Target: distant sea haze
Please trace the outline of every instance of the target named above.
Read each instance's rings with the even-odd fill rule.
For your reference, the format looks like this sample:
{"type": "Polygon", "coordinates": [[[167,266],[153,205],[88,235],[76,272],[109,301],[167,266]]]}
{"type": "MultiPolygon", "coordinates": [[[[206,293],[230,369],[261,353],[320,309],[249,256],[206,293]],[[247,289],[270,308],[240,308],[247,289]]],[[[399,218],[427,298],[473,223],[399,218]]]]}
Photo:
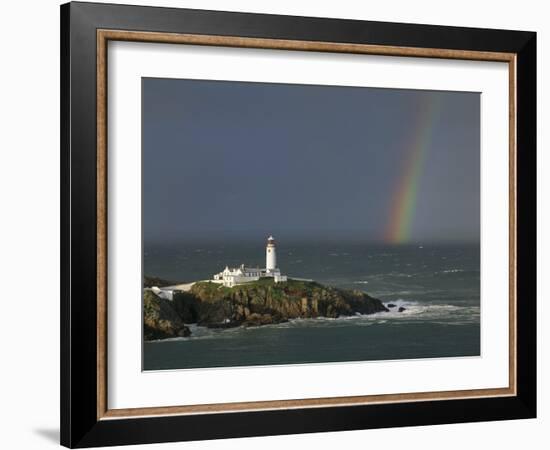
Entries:
{"type": "MultiPolygon", "coordinates": [[[[260,365],[420,358],[480,356],[480,248],[478,243],[424,243],[391,245],[350,240],[278,239],[278,267],[289,276],[312,279],[328,286],[362,290],[390,305],[394,305],[389,313],[334,319],[297,319],[283,324],[225,330],[213,330],[191,324],[191,337],[164,341],[148,342],[144,345],[144,370],[253,365],[260,365]],[[405,311],[397,312],[400,306],[405,311]]],[[[198,239],[192,242],[144,243],[143,274],[173,281],[184,282],[209,279],[226,266],[246,265],[263,267],[265,260],[265,240],[222,239],[215,242],[198,239]]]]}
{"type": "Polygon", "coordinates": [[[171,247],[175,246],[184,247],[195,245],[213,246],[230,243],[254,247],[263,248],[268,237],[272,234],[278,243],[285,247],[331,245],[367,246],[374,249],[378,247],[416,247],[425,245],[442,246],[463,245],[467,247],[480,246],[479,235],[471,236],[459,235],[452,239],[448,237],[442,238],[411,238],[401,242],[393,242],[391,238],[382,233],[374,238],[367,237],[359,230],[306,230],[272,231],[244,230],[232,231],[212,229],[193,232],[177,233],[172,234],[168,233],[153,236],[143,234],[143,247],[144,251],[161,247],[171,247]]]}

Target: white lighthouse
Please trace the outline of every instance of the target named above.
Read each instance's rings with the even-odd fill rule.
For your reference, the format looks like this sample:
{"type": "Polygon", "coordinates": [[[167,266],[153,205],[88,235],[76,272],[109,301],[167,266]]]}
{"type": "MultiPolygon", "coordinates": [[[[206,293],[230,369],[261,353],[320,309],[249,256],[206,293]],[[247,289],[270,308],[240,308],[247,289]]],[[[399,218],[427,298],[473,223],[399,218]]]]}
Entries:
{"type": "Polygon", "coordinates": [[[233,287],[241,284],[258,281],[267,278],[271,278],[275,283],[288,282],[287,275],[282,275],[280,269],[277,268],[276,247],[274,238],[271,235],[268,239],[266,247],[266,268],[252,267],[248,267],[243,264],[241,266],[234,268],[227,267],[221,272],[214,274],[212,282],[222,284],[227,287],[233,287]]]}
{"type": "Polygon", "coordinates": [[[276,250],[275,241],[272,235],[268,237],[266,248],[266,272],[274,272],[277,267],[276,254],[276,250]]]}

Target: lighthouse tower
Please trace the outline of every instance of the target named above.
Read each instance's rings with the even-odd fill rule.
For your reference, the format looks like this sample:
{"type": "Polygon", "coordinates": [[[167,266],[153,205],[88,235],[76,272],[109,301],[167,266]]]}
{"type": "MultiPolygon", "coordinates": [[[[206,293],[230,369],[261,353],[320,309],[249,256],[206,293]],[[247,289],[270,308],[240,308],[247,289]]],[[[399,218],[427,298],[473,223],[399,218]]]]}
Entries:
{"type": "Polygon", "coordinates": [[[266,250],[266,272],[270,272],[275,271],[277,266],[276,255],[276,250],[275,241],[273,236],[269,236],[267,243],[266,250]]]}

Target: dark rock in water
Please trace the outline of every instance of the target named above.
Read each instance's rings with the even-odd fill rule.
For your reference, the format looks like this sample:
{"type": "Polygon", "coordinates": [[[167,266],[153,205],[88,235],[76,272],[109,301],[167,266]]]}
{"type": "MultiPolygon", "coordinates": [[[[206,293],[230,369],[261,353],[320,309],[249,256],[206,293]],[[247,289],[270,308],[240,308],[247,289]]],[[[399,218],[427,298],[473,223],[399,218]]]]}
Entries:
{"type": "Polygon", "coordinates": [[[191,331],[190,331],[189,327],[185,326],[183,326],[178,333],[178,336],[181,337],[188,337],[191,335],[191,331]]]}
{"type": "Polygon", "coordinates": [[[273,323],[273,317],[269,314],[265,314],[251,313],[245,320],[243,324],[245,326],[257,326],[271,324],[273,323]]]}
{"type": "Polygon", "coordinates": [[[228,321],[229,322],[214,323],[210,323],[204,324],[207,328],[216,329],[224,329],[233,328],[241,325],[240,324],[240,323],[228,321]]]}
{"type": "Polygon", "coordinates": [[[175,337],[188,337],[191,333],[190,329],[186,326],[181,318],[174,309],[170,301],[159,297],[150,291],[145,291],[143,304],[144,326],[144,336],[145,340],[153,340],[170,338],[175,337]]]}
{"type": "Polygon", "coordinates": [[[396,305],[392,303],[391,303],[387,304],[388,309],[389,308],[393,308],[397,306],[396,305]]]}
{"type": "Polygon", "coordinates": [[[398,312],[402,312],[406,310],[407,309],[403,307],[399,307],[398,312]]]}

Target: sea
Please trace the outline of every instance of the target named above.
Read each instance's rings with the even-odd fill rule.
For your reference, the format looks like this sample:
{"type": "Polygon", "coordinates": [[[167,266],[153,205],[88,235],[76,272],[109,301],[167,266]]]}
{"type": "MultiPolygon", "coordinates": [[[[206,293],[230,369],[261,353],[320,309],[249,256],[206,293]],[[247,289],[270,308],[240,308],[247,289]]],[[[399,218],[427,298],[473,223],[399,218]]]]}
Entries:
{"type": "MultiPolygon", "coordinates": [[[[303,240],[277,245],[278,265],[283,273],[291,277],[311,279],[328,286],[361,290],[387,304],[395,305],[389,312],[338,318],[294,319],[286,323],[256,327],[224,329],[210,329],[190,324],[191,337],[143,342],[143,370],[156,370],[359,361],[480,356],[480,243],[471,243],[382,245],[358,241],[303,240]]],[[[262,242],[235,241],[211,243],[197,240],[188,242],[165,242],[144,245],[143,274],[180,282],[188,282],[208,279],[227,266],[248,265],[262,267],[265,263],[265,248],[262,242]]]]}

